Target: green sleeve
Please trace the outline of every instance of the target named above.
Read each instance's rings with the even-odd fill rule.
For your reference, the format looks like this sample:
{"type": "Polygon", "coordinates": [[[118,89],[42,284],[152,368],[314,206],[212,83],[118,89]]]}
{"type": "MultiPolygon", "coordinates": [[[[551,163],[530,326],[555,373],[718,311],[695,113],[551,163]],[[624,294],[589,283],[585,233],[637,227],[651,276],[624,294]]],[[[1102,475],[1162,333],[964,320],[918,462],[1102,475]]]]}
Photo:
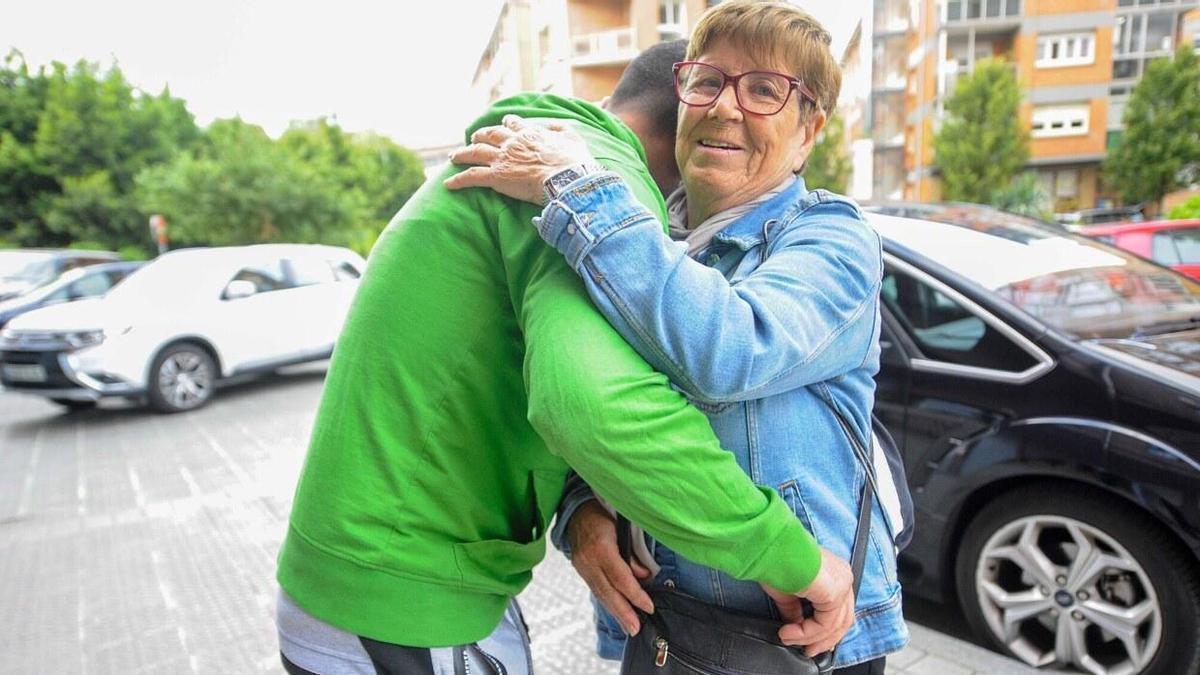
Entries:
{"type": "MultiPolygon", "coordinates": [[[[706,417],[670,386],[666,377],[652,369],[616,332],[590,302],[582,285],[557,252],[537,241],[517,255],[529,263],[522,274],[510,276],[512,298],[525,342],[524,377],[529,399],[529,420],[545,442],[618,510],[668,546],[692,560],[742,578],[766,583],[787,593],[806,589],[820,568],[819,546],[775,491],[756,486],[718,442],[706,417]]],[[[530,227],[515,217],[500,227],[530,227]]]]}

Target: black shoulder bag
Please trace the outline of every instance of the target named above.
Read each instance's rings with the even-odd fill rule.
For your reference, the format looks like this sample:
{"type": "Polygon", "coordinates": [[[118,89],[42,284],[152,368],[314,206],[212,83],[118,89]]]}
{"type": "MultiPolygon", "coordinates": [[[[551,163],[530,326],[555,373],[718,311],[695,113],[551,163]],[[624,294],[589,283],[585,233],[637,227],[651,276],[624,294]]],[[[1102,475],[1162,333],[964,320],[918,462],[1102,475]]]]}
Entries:
{"type": "MultiPolygon", "coordinates": [[[[779,643],[778,632],[783,624],[772,619],[751,615],[708,603],[674,590],[655,588],[646,590],[655,605],[655,613],[649,616],[639,610],[642,629],[627,640],[620,675],[744,675],[751,673],[766,675],[818,675],[832,671],[833,651],[813,657],[806,656],[800,648],[789,647],[779,643]]],[[[854,594],[858,594],[869,539],[874,490],[873,464],[852,429],[836,406],[830,405],[854,447],[856,456],[866,471],[851,561],[854,578],[854,594]]],[[[618,540],[625,561],[632,560],[632,545],[629,521],[618,515],[618,540]]]]}

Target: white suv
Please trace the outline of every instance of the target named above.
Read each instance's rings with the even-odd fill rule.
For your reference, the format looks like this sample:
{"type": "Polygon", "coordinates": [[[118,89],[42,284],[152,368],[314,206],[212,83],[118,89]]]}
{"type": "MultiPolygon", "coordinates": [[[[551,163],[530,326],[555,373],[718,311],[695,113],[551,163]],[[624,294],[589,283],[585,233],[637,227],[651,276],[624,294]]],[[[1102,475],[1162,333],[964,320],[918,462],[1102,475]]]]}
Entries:
{"type": "Polygon", "coordinates": [[[0,382],[6,390],[43,396],[72,409],[90,407],[105,396],[144,397],[159,411],[174,412],[195,409],[209,400],[219,379],[329,357],[366,264],[362,257],[347,249],[320,245],[272,244],[240,247],[185,249],[164,254],[128,277],[105,297],[38,309],[13,319],[0,334],[0,382]]]}

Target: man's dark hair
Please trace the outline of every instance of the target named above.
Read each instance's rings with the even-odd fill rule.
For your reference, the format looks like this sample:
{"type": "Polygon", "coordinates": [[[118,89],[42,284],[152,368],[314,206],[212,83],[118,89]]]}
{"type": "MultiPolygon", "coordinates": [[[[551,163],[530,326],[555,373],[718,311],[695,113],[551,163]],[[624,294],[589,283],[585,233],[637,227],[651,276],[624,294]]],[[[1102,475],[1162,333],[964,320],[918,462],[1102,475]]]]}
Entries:
{"type": "Polygon", "coordinates": [[[678,102],[674,88],[673,63],[685,60],[687,40],[676,40],[656,44],[643,51],[628,65],[610,98],[609,103],[610,110],[635,109],[653,120],[655,132],[671,136],[675,135],[678,112],[678,102]]]}

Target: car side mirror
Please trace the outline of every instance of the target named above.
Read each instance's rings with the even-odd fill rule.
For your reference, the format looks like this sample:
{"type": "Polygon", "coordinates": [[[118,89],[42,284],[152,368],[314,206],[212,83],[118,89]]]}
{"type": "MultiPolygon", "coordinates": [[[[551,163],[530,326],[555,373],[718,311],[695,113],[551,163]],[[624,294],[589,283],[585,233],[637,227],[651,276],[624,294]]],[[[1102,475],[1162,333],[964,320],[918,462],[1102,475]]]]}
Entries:
{"type": "Polygon", "coordinates": [[[227,300],[239,299],[251,296],[257,293],[257,288],[253,282],[245,280],[233,280],[227,285],[222,297],[227,300]]]}

